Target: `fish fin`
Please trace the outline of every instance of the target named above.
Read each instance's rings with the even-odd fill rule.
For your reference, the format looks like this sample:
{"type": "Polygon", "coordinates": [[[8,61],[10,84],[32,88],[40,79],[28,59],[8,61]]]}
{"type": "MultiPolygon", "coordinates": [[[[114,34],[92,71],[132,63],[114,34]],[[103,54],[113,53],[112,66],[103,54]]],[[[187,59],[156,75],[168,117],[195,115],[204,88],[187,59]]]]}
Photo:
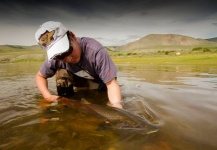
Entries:
{"type": "Polygon", "coordinates": [[[142,113],[143,114],[140,114],[141,117],[148,120],[150,123],[155,124],[160,124],[156,121],[158,121],[158,118],[156,114],[149,108],[145,105],[144,104],[144,103],[140,101],[136,101],[137,107],[142,113]]]}

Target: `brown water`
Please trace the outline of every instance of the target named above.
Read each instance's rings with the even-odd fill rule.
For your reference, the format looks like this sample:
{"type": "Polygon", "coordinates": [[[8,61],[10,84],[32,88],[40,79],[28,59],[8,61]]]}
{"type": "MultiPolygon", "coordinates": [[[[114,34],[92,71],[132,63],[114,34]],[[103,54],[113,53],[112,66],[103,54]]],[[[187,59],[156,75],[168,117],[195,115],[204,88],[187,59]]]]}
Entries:
{"type": "MultiPolygon", "coordinates": [[[[155,116],[155,122],[159,123],[159,132],[147,135],[141,135],[137,132],[122,130],[117,131],[113,129],[100,128],[101,121],[86,112],[68,108],[64,113],[51,109],[46,105],[34,82],[35,74],[40,66],[40,64],[25,64],[0,64],[0,119],[0,149],[46,149],[66,150],[75,149],[129,150],[159,150],[163,149],[168,150],[176,149],[191,150],[196,150],[201,149],[212,150],[217,149],[217,122],[216,118],[217,112],[217,66],[187,65],[160,65],[119,65],[118,83],[120,84],[124,103],[124,108],[132,113],[140,115],[144,115],[145,109],[149,109],[155,116]]],[[[82,98],[102,104],[107,100],[106,93],[99,93],[96,91],[83,91],[76,94],[74,98],[78,99],[82,98]]],[[[53,79],[49,79],[49,86],[52,93],[57,93],[53,79]]]]}

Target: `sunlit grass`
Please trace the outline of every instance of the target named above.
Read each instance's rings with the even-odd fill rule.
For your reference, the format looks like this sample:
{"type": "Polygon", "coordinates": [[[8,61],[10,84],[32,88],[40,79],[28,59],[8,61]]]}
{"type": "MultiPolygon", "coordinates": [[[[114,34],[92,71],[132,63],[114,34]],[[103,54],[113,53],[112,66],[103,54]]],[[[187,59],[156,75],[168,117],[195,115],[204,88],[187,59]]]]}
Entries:
{"type": "Polygon", "coordinates": [[[1,49],[0,52],[0,63],[6,63],[11,62],[9,63],[26,62],[40,62],[44,61],[44,60],[46,57],[46,53],[44,51],[40,50],[36,50],[20,49],[1,49]]]}
{"type": "MultiPolygon", "coordinates": [[[[162,51],[155,52],[149,53],[123,53],[116,51],[108,51],[109,54],[115,63],[116,64],[199,64],[217,64],[217,49],[213,48],[207,52],[205,52],[200,49],[196,51],[182,51],[182,55],[176,56],[176,52],[168,52],[168,54],[162,51]]],[[[37,47],[33,47],[29,48],[21,47],[7,46],[5,47],[1,47],[0,50],[0,63],[14,63],[21,62],[19,63],[26,62],[42,62],[45,60],[46,56],[46,52],[41,49],[37,47]]]]}
{"type": "Polygon", "coordinates": [[[159,56],[137,56],[123,57],[125,56],[119,57],[112,57],[113,61],[117,64],[154,64],[217,64],[217,56],[216,52],[215,54],[208,53],[210,54],[192,54],[177,56],[163,56],[165,55],[159,56]]]}

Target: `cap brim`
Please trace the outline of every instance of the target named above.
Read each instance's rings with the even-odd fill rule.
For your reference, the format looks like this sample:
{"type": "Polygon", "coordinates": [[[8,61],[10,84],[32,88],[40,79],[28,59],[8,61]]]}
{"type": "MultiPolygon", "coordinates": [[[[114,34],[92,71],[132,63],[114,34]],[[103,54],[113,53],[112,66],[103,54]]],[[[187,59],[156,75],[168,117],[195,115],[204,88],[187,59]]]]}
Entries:
{"type": "Polygon", "coordinates": [[[62,53],[66,52],[69,48],[70,45],[69,42],[67,34],[64,35],[64,36],[53,45],[52,44],[52,48],[51,46],[47,51],[48,60],[50,60],[54,58],[54,56],[55,56],[62,53]]]}

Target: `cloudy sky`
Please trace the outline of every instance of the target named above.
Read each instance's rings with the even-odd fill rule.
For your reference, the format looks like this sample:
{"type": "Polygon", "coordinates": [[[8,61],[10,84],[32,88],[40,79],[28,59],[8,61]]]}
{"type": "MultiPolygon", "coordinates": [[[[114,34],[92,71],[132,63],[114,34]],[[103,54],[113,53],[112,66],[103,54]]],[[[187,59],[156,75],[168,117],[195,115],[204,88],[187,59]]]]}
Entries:
{"type": "Polygon", "coordinates": [[[132,41],[134,41],[149,34],[177,34],[189,36],[196,38],[210,38],[217,37],[217,0],[182,0],[178,1],[174,0],[79,0],[75,1],[71,0],[9,0],[0,0],[0,45],[6,44],[17,45],[37,45],[36,41],[34,37],[35,32],[42,23],[52,20],[62,22],[67,28],[75,33],[79,37],[85,36],[94,38],[101,42],[104,45],[122,45],[132,41]]]}

